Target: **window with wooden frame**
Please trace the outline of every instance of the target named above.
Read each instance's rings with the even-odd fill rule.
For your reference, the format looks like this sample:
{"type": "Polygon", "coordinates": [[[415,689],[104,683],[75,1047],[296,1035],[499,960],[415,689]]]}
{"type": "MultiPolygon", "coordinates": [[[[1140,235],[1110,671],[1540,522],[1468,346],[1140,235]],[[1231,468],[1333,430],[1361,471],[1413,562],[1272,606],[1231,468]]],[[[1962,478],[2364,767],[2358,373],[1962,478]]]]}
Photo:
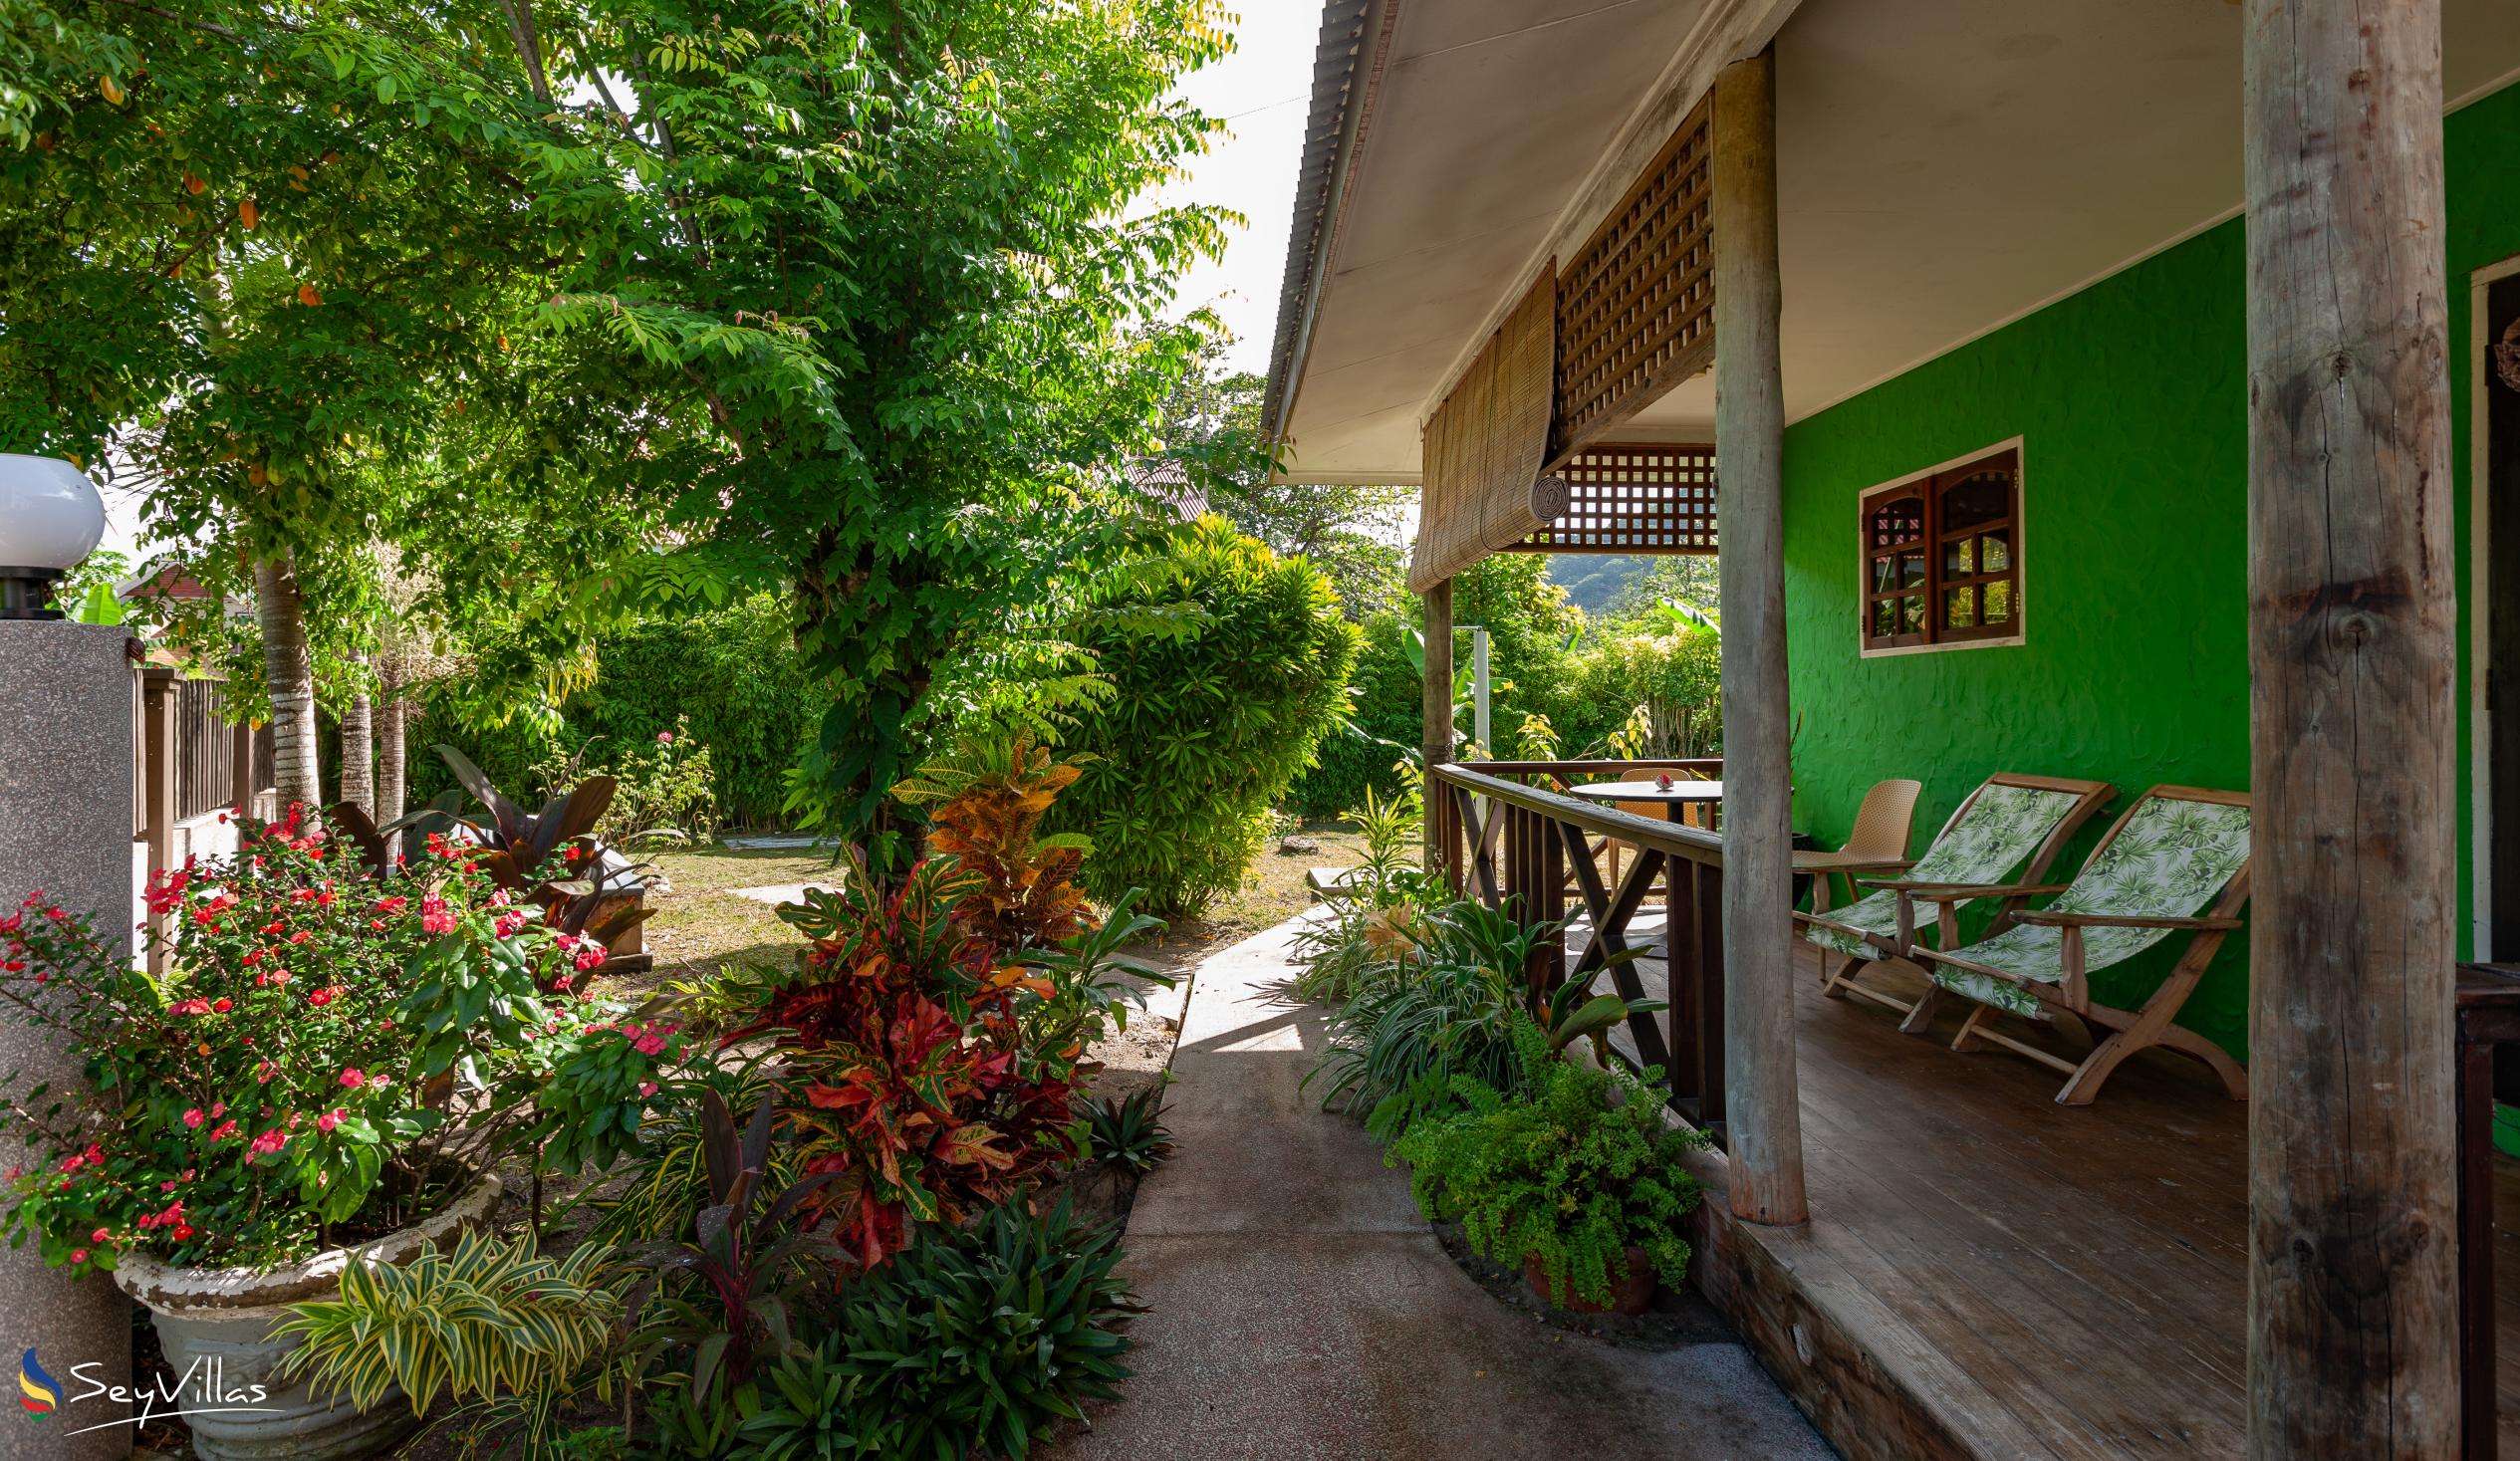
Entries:
{"type": "Polygon", "coordinates": [[[1868,651],[2017,639],[2022,633],[2020,503],[2020,456],[2018,446],[2006,446],[1961,463],[1863,494],[1861,502],[1865,589],[1862,646],[1868,651]]]}

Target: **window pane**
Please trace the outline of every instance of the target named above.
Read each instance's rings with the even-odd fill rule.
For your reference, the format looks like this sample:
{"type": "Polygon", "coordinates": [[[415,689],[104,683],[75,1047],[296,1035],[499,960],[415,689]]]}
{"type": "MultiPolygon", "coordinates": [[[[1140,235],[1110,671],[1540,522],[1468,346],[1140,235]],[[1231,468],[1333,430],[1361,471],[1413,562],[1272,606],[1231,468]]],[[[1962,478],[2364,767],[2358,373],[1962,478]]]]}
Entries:
{"type": "Polygon", "coordinates": [[[2008,572],[2011,567],[2011,550],[2009,540],[2009,530],[1998,530],[1976,540],[1980,546],[1980,560],[1983,572],[1992,573],[2008,572]]]}
{"type": "Polygon", "coordinates": [[[1941,500],[1943,532],[1952,532],[1975,525],[2004,519],[2011,515],[2012,477],[2008,470],[1978,472],[1944,490],[1941,500]]]}
{"type": "Polygon", "coordinates": [[[1879,504],[1873,509],[1868,526],[1869,543],[1875,548],[1883,548],[1916,541],[1922,538],[1924,530],[1924,504],[1921,496],[1906,496],[1879,504]]]}
{"type": "Polygon", "coordinates": [[[1899,631],[1903,633],[1920,633],[1924,630],[1926,615],[1926,602],[1922,595],[1904,597],[1898,601],[1901,607],[1899,631]]]}
{"type": "Polygon", "coordinates": [[[1879,638],[1891,636],[1898,632],[1898,616],[1896,601],[1888,599],[1874,601],[1872,608],[1872,621],[1870,632],[1873,637],[1879,638]]]}
{"type": "Polygon", "coordinates": [[[1962,539],[1944,545],[1943,562],[1943,571],[1946,577],[1973,575],[1977,572],[1976,539],[1962,539]]]}
{"type": "Polygon", "coordinates": [[[1944,627],[1955,628],[1973,627],[1976,622],[1977,592],[1975,588],[1963,588],[1944,592],[1944,627]]]}
{"type": "Polygon", "coordinates": [[[1926,577],[1926,558],[1920,553],[1900,555],[1899,561],[1900,587],[1922,588],[1926,577]]]}
{"type": "Polygon", "coordinates": [[[1983,621],[1990,624],[2010,622],[2013,611],[2013,586],[2008,582],[1999,582],[1983,587],[1983,621]]]}
{"type": "Polygon", "coordinates": [[[1896,588],[1896,559],[1889,555],[1873,560],[1872,567],[1871,593],[1887,593],[1896,588]]]}

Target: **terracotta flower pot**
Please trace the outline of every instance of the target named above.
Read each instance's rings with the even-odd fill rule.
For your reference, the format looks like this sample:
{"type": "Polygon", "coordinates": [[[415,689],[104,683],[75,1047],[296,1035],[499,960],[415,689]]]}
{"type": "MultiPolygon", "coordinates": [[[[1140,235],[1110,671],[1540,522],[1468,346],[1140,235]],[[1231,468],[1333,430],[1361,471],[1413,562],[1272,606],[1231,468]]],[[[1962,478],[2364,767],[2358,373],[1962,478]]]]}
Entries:
{"type": "Polygon", "coordinates": [[[418,1420],[397,1386],[378,1408],[365,1412],[279,1376],[279,1367],[298,1342],[271,1337],[290,1303],[339,1298],[341,1276],[353,1258],[399,1265],[432,1241],[445,1248],[463,1233],[485,1226],[497,1207],[502,1187],[497,1175],[484,1172],[438,1215],[356,1248],[330,1250],[296,1264],[269,1270],[172,1267],[138,1252],[122,1255],[111,1277],[129,1297],[149,1310],[166,1361],[187,1387],[174,1406],[185,1411],[201,1461],[347,1461],[379,1453],[416,1427],[418,1420]]]}
{"type": "Polygon", "coordinates": [[[1579,1296],[1570,1283],[1562,1295],[1551,1283],[1539,1255],[1527,1255],[1524,1266],[1526,1281],[1533,1292],[1555,1307],[1576,1314],[1614,1314],[1632,1317],[1642,1313],[1650,1304],[1659,1284],[1646,1250],[1632,1245],[1625,1249],[1626,1276],[1614,1275],[1609,1306],[1596,1304],[1579,1296]]]}

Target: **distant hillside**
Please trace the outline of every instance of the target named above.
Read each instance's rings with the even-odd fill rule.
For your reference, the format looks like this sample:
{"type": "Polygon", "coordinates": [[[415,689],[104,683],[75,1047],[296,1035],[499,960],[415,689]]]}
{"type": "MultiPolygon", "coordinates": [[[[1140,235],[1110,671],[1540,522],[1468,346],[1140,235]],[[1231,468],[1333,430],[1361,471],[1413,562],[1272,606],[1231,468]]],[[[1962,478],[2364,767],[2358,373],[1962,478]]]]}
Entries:
{"type": "Polygon", "coordinates": [[[1549,557],[1549,580],[1566,591],[1570,599],[1591,616],[1600,615],[1629,584],[1644,575],[1655,561],[1650,556],[1613,556],[1565,555],[1549,557]]]}

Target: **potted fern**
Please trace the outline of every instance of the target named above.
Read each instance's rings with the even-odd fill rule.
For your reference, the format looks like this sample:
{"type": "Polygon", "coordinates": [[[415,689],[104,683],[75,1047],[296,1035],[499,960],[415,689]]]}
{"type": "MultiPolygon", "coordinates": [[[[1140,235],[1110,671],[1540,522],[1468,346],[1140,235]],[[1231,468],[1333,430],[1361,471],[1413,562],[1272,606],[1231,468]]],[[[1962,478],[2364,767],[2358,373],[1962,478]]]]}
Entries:
{"type": "Polygon", "coordinates": [[[1425,1217],[1458,1222],[1471,1249],[1500,1263],[1520,1263],[1533,1290],[1554,1306],[1580,1313],[1639,1314],[1649,1305],[1658,1284],[1682,1285],[1690,1252],[1679,1225],[1701,1200],[1699,1184],[1679,1163],[1682,1153],[1706,1143],[1702,1133],[1670,1128],[1646,1082],[1622,1070],[1592,1069],[1555,1058],[1549,1037],[1530,1021],[1516,1015],[1514,1035],[1524,1088],[1509,1094],[1466,1077],[1453,1080],[1459,1110],[1418,1120],[1394,1146],[1391,1158],[1411,1164],[1412,1193],[1425,1217]]]}

